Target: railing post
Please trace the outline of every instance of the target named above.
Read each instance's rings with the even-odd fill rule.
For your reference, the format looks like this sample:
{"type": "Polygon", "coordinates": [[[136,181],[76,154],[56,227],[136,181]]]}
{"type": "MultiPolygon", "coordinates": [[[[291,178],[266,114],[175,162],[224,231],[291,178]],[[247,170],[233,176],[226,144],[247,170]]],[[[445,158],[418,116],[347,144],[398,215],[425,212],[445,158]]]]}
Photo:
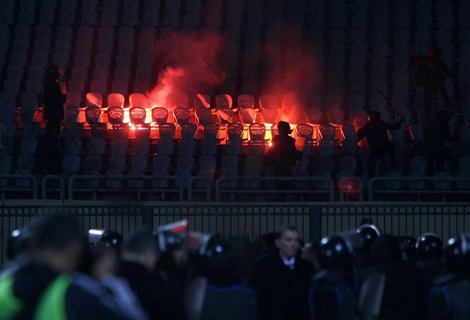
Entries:
{"type": "Polygon", "coordinates": [[[320,241],[321,237],[321,206],[319,205],[312,205],[310,208],[310,241],[316,241],[316,242],[320,241]]]}
{"type": "Polygon", "coordinates": [[[153,213],[152,206],[143,206],[142,209],[142,225],[146,228],[150,228],[148,229],[153,230],[153,213]]]}

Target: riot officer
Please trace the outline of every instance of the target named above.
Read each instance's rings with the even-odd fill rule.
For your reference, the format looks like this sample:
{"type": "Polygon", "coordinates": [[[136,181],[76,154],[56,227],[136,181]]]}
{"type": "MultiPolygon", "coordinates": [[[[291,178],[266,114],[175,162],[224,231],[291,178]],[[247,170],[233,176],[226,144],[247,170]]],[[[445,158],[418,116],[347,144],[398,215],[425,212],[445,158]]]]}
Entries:
{"type": "Polygon", "coordinates": [[[375,264],[375,260],[371,252],[372,246],[376,240],[380,237],[381,233],[379,229],[375,225],[371,224],[363,224],[357,228],[356,232],[361,239],[362,243],[361,247],[356,250],[355,255],[355,269],[357,277],[358,285],[360,286],[367,276],[373,271],[375,264]]]}
{"type": "Polygon", "coordinates": [[[325,319],[354,319],[356,312],[356,299],[354,289],[354,282],[352,274],[353,262],[353,248],[351,244],[348,240],[341,236],[335,235],[321,239],[319,254],[319,261],[322,269],[314,277],[309,291],[308,298],[312,319],[318,320],[325,319]]]}
{"type": "MultiPolygon", "coordinates": [[[[198,319],[210,320],[212,319],[217,320],[222,318],[226,320],[247,319],[255,319],[256,313],[256,295],[253,289],[247,287],[241,283],[241,281],[233,276],[233,271],[236,260],[228,244],[223,241],[213,237],[209,242],[204,254],[205,258],[205,273],[206,281],[204,298],[202,304],[201,313],[198,319]]],[[[190,319],[195,318],[190,315],[190,319]]]]}
{"type": "Polygon", "coordinates": [[[418,238],[415,245],[416,249],[416,253],[418,260],[416,264],[419,269],[423,275],[426,282],[428,288],[430,288],[437,277],[441,274],[442,270],[442,265],[441,261],[443,256],[443,244],[441,239],[434,234],[430,233],[425,233],[418,238]]]}
{"type": "Polygon", "coordinates": [[[470,233],[464,233],[456,237],[449,239],[446,246],[445,255],[448,273],[436,279],[434,286],[431,292],[430,306],[429,315],[431,320],[439,320],[443,319],[450,320],[457,320],[470,319],[470,304],[468,303],[470,296],[470,233]]]}

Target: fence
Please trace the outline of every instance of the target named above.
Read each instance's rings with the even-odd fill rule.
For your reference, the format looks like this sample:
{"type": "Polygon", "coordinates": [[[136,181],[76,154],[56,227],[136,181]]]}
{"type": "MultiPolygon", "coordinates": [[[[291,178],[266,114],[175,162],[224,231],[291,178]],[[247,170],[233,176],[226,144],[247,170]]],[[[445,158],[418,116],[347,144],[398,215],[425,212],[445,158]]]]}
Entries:
{"type": "Polygon", "coordinates": [[[84,204],[70,201],[59,203],[42,200],[40,204],[29,201],[22,201],[21,204],[8,202],[0,207],[0,229],[2,233],[0,240],[0,248],[4,253],[9,232],[25,225],[36,216],[60,211],[77,216],[83,225],[84,231],[90,228],[110,228],[120,233],[125,237],[135,228],[144,225],[153,229],[160,225],[183,219],[189,219],[189,229],[221,235],[236,248],[241,249],[250,242],[258,241],[264,233],[276,231],[280,225],[291,224],[299,228],[301,236],[307,241],[318,240],[325,235],[348,230],[353,230],[365,219],[371,219],[383,232],[403,236],[415,236],[427,232],[433,232],[444,239],[470,229],[470,203],[425,203],[421,204],[411,203],[336,203],[332,202],[324,203],[199,203],[112,202],[108,203],[98,202],[84,204]]]}
{"type": "Polygon", "coordinates": [[[467,202],[470,195],[470,177],[375,177],[364,186],[359,179],[349,178],[339,181],[337,185],[331,178],[309,177],[243,177],[223,177],[213,182],[205,176],[198,176],[183,178],[175,176],[114,176],[92,175],[73,175],[67,179],[56,175],[48,175],[39,179],[31,175],[0,175],[0,199],[17,199],[98,200],[154,201],[201,201],[205,202],[216,201],[258,202],[295,201],[305,202],[320,201],[362,201],[366,195],[369,201],[467,202]]]}

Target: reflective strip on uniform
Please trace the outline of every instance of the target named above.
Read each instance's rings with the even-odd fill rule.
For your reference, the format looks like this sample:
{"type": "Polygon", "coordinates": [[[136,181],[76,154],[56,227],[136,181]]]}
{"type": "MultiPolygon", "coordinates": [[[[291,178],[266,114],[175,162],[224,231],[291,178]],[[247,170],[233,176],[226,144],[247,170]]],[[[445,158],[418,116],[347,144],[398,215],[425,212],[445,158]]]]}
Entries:
{"type": "Polygon", "coordinates": [[[64,274],[59,276],[51,283],[42,296],[40,300],[36,311],[35,320],[67,320],[66,310],[65,303],[65,298],[67,290],[71,282],[71,278],[68,274],[64,274]]]}
{"type": "Polygon", "coordinates": [[[7,320],[12,319],[16,316],[18,312],[20,312],[23,307],[23,303],[17,298],[15,296],[13,292],[13,286],[14,280],[13,276],[10,275],[0,278],[0,320],[7,320]]]}

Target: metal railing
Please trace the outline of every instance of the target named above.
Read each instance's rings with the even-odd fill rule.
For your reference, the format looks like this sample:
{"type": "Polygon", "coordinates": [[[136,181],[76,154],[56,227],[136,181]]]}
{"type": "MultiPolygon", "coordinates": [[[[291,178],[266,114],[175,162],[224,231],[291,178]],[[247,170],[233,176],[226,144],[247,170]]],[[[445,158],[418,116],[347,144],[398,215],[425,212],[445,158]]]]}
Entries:
{"type": "MultiPolygon", "coordinates": [[[[312,202],[323,201],[364,201],[364,187],[360,179],[348,178],[346,183],[335,183],[330,178],[310,177],[274,177],[270,176],[252,177],[223,177],[214,182],[203,176],[190,177],[184,181],[178,176],[130,176],[74,175],[67,180],[58,175],[47,175],[41,179],[32,175],[10,174],[0,176],[0,196],[1,200],[12,199],[41,199],[74,200],[119,200],[174,201],[240,201],[263,202],[290,201],[312,202]]],[[[470,177],[375,177],[368,182],[366,193],[368,201],[425,201],[466,202],[470,195],[470,177]]]]}
{"type": "Polygon", "coordinates": [[[83,227],[84,231],[90,228],[109,228],[118,232],[125,237],[133,230],[143,225],[153,229],[158,226],[186,218],[189,223],[189,229],[216,234],[226,239],[237,249],[242,250],[251,243],[259,241],[263,234],[276,231],[281,225],[293,225],[297,226],[303,239],[307,241],[318,240],[325,235],[354,229],[368,218],[385,233],[401,236],[417,236],[426,232],[432,232],[445,239],[470,229],[470,203],[398,203],[394,204],[388,203],[359,202],[351,203],[328,202],[322,203],[221,203],[135,202],[127,201],[93,202],[87,201],[80,204],[76,201],[64,201],[59,204],[55,201],[22,200],[17,202],[7,201],[0,209],[0,248],[4,253],[9,232],[26,225],[36,216],[57,212],[61,212],[77,216],[83,227]]]}
{"type": "Polygon", "coordinates": [[[184,191],[182,182],[180,178],[173,176],[123,176],[107,177],[99,175],[73,175],[68,182],[68,200],[82,200],[87,196],[91,196],[91,200],[106,199],[113,199],[113,196],[119,196],[115,200],[122,199],[123,196],[130,200],[141,200],[184,201],[184,191]],[[77,198],[78,193],[81,197],[77,198]]]}
{"type": "Polygon", "coordinates": [[[470,194],[470,178],[462,177],[375,177],[370,180],[368,186],[368,201],[385,200],[420,201],[467,201],[470,194]],[[378,196],[382,196],[382,199],[378,199],[378,196]]]}
{"type": "Polygon", "coordinates": [[[334,201],[334,181],[328,178],[300,177],[250,177],[225,177],[217,180],[215,186],[215,201],[256,201],[260,202],[267,201],[283,201],[288,200],[293,201],[295,200],[303,202],[310,201],[334,201]]]}
{"type": "Polygon", "coordinates": [[[37,181],[35,176],[26,174],[9,174],[5,175],[0,175],[0,195],[2,199],[13,198],[8,195],[12,194],[16,198],[27,198],[37,199],[38,195],[38,186],[37,181]]]}

